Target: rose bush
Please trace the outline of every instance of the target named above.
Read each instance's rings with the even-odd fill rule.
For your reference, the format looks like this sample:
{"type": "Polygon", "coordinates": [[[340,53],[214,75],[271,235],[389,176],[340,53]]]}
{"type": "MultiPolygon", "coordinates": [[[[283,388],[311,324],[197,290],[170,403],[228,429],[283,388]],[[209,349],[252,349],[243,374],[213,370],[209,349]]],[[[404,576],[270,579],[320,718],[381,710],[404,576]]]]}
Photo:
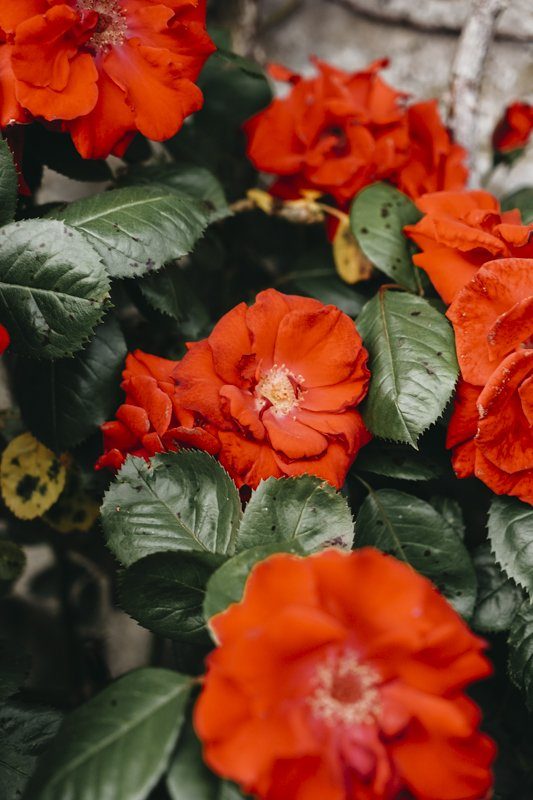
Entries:
{"type": "MultiPolygon", "coordinates": [[[[250,800],[439,800],[529,800],[533,795],[531,728],[533,701],[533,228],[531,187],[497,197],[480,188],[466,189],[468,155],[447,128],[436,99],[416,100],[383,81],[384,58],[355,73],[318,60],[311,78],[274,65],[271,76],[290,85],[279,97],[260,66],[233,53],[218,21],[216,4],[193,0],[7,0],[0,7],[0,485],[0,800],[250,800]],[[84,183],[79,200],[44,203],[49,170],[84,183]]],[[[530,134],[528,106],[511,104],[493,138],[499,185],[530,134]]]]}

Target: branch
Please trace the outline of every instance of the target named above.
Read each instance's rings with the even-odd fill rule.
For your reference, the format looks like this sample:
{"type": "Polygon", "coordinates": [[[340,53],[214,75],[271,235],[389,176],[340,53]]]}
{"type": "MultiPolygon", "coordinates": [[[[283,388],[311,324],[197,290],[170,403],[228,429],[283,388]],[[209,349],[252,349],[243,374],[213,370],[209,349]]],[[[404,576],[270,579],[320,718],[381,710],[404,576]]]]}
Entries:
{"type": "Polygon", "coordinates": [[[477,185],[474,156],[477,144],[477,122],[479,98],[486,59],[494,33],[496,23],[499,16],[507,6],[510,0],[472,0],[470,13],[459,39],[452,68],[451,99],[449,121],[455,140],[468,151],[471,171],[469,184],[477,185]]]}
{"type": "Polygon", "coordinates": [[[222,24],[229,27],[231,31],[233,49],[241,56],[261,58],[257,51],[257,40],[260,24],[260,0],[225,0],[223,12],[221,12],[222,24]]]}
{"type": "MultiPolygon", "coordinates": [[[[426,32],[447,33],[455,34],[460,32],[466,21],[468,14],[468,5],[462,0],[427,0],[419,5],[410,0],[350,0],[330,0],[328,1],[344,7],[358,15],[384,24],[403,25],[426,32]]],[[[503,17],[496,32],[496,38],[514,41],[533,42],[533,15],[525,16],[528,12],[527,8],[518,8],[503,17]]]]}

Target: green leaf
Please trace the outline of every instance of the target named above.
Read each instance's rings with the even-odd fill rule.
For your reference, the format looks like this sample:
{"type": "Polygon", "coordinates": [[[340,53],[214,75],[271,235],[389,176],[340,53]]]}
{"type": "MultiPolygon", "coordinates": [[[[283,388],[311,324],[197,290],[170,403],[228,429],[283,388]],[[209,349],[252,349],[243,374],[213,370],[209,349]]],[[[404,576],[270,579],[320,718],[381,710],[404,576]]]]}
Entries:
{"type": "Polygon", "coordinates": [[[180,731],[191,687],[191,679],[171,671],[146,667],[126,675],[68,716],[51,746],[44,754],[30,783],[26,796],[30,800],[101,800],[105,797],[123,800],[144,800],[163,774],[180,731]]]}
{"type": "Polygon", "coordinates": [[[213,458],[205,453],[194,451],[183,451],[156,455],[149,464],[140,458],[129,457],[106,494],[101,510],[103,526],[109,548],[126,567],[148,554],[157,552],[190,550],[226,554],[232,554],[241,513],[240,497],[234,483],[213,458]]]}
{"type": "Polygon", "coordinates": [[[0,702],[14,694],[22,686],[25,681],[30,668],[30,660],[26,653],[12,642],[0,639],[0,702]]]}
{"type": "Polygon", "coordinates": [[[533,712],[533,603],[525,601],[514,618],[509,635],[509,673],[514,684],[524,693],[528,709],[533,712]]]}
{"type": "Polygon", "coordinates": [[[244,157],[245,139],[242,129],[243,122],[269,104],[272,98],[272,91],[264,72],[254,63],[220,50],[209,58],[198,80],[205,102],[200,112],[196,113],[177,135],[165,143],[165,147],[172,152],[177,160],[205,166],[221,180],[231,199],[242,197],[244,190],[254,183],[255,172],[250,162],[244,157]]]}
{"type": "Polygon", "coordinates": [[[364,447],[358,455],[355,464],[356,472],[366,472],[400,480],[415,481],[424,481],[438,479],[447,473],[449,468],[447,463],[437,457],[428,456],[413,450],[410,446],[377,440],[373,440],[370,444],[364,447]]]}
{"type": "Polygon", "coordinates": [[[501,201],[501,207],[503,211],[507,211],[515,209],[520,209],[523,224],[528,224],[533,222],[533,187],[524,187],[504,196],[501,201]]]}
{"type": "Polygon", "coordinates": [[[6,141],[0,137],[0,226],[10,223],[14,218],[17,202],[18,180],[12,154],[10,149],[6,141]]]}
{"type": "Polygon", "coordinates": [[[477,548],[474,554],[473,559],[478,581],[478,594],[472,622],[473,627],[479,631],[488,633],[504,631],[509,629],[523,599],[522,593],[515,583],[508,578],[498,565],[488,543],[484,543],[477,548]]]}
{"type": "Polygon", "coordinates": [[[415,223],[421,218],[421,214],[415,205],[408,197],[392,186],[384,183],[374,183],[357,194],[351,209],[351,228],[361,248],[368,259],[385,274],[410,291],[419,292],[421,285],[420,270],[413,264],[411,244],[403,232],[404,226],[415,223]]]}
{"type": "Polygon", "coordinates": [[[489,512],[488,531],[489,540],[497,561],[509,577],[533,595],[533,507],[514,498],[503,496],[494,498],[489,512]]]}
{"type": "Polygon", "coordinates": [[[368,428],[375,436],[416,446],[420,434],[439,418],[452,394],[458,373],[453,332],[445,317],[422,298],[400,292],[382,290],[364,307],[358,319],[358,327],[370,356],[369,367],[371,374],[369,393],[363,408],[363,416],[368,428]]]}
{"type": "Polygon", "coordinates": [[[251,800],[250,796],[243,794],[236,785],[227,781],[224,781],[221,786],[221,788],[218,800],[251,800]]]}
{"type": "Polygon", "coordinates": [[[373,546],[402,560],[433,581],[458,612],[467,618],[473,613],[476,597],[476,577],[471,559],[461,539],[440,514],[428,503],[406,493],[394,490],[383,489],[376,491],[371,490],[361,506],[357,517],[355,547],[373,546]]]}
{"type": "Polygon", "coordinates": [[[219,794],[220,790],[220,781],[204,764],[202,756],[202,746],[195,733],[192,725],[189,720],[184,727],[166,778],[166,784],[171,800],[220,800],[219,794]]]}
{"type": "Polygon", "coordinates": [[[253,566],[257,563],[276,553],[291,553],[297,555],[306,555],[298,540],[293,541],[273,541],[243,551],[226,562],[212,575],[207,584],[206,594],[204,604],[204,616],[207,621],[214,615],[224,610],[231,604],[241,600],[246,582],[253,566]]]}
{"type": "Polygon", "coordinates": [[[116,319],[110,316],[96,330],[94,337],[86,348],[74,358],[49,361],[21,360],[14,372],[17,395],[23,417],[30,430],[38,439],[56,452],[76,446],[91,435],[104,422],[108,419],[119,404],[119,392],[120,378],[127,352],[126,342],[116,319]]]}
{"type": "Polygon", "coordinates": [[[152,554],[137,561],[120,575],[119,590],[120,603],[124,610],[144,627],[161,636],[180,641],[193,641],[202,640],[205,635],[205,621],[203,615],[203,604],[208,580],[217,567],[221,564],[222,557],[204,553],[186,552],[162,552],[152,554]]]}
{"type": "Polygon", "coordinates": [[[430,504],[443,516],[446,521],[455,531],[461,540],[464,540],[466,531],[463,514],[460,504],[452,498],[448,497],[435,495],[430,498],[430,504]]]}
{"type": "Polygon", "coordinates": [[[240,127],[244,121],[271,103],[273,93],[264,72],[259,65],[222,47],[209,59],[198,82],[206,98],[203,108],[194,118],[194,122],[204,127],[210,124],[220,125],[224,123],[229,126],[240,127]]]}
{"type": "Polygon", "coordinates": [[[297,478],[269,479],[260,483],[259,487],[253,492],[245,510],[236,541],[236,550],[240,551],[259,545],[268,543],[272,539],[289,542],[297,542],[304,552],[313,552],[328,546],[339,546],[348,549],[353,545],[354,525],[351,512],[345,498],[329,484],[313,476],[304,475],[297,478]]]}
{"type": "Polygon", "coordinates": [[[182,327],[187,329],[187,334],[195,338],[194,334],[205,328],[209,323],[209,314],[192,287],[183,269],[177,264],[171,264],[154,274],[142,278],[137,285],[143,296],[154,309],[177,320],[182,327]]]}
{"type": "Polygon", "coordinates": [[[0,706],[0,797],[4,800],[20,800],[25,787],[34,769],[37,758],[56,734],[61,721],[61,715],[58,711],[44,707],[31,705],[16,701],[11,701],[0,706]]]}
{"type": "Polygon", "coordinates": [[[10,333],[15,350],[23,355],[39,358],[56,358],[70,355],[81,348],[102,316],[109,293],[109,281],[97,254],[79,233],[59,222],[44,220],[33,220],[9,225],[0,230],[0,321],[10,333]]]}
{"type": "Polygon", "coordinates": [[[156,187],[139,186],[117,189],[79,200],[53,213],[54,217],[60,218],[82,233],[99,254],[109,274],[114,278],[137,277],[160,268],[166,263],[190,253],[208,224],[210,211],[207,205],[185,194],[181,195],[174,191],[156,187]]]}
{"type": "Polygon", "coordinates": [[[26,564],[26,555],[20,546],[14,542],[7,540],[0,540],[0,584],[6,582],[10,583],[18,579],[22,573],[26,564]]]}
{"type": "Polygon", "coordinates": [[[181,196],[185,194],[205,202],[211,211],[210,217],[211,221],[225,217],[230,213],[223,188],[218,180],[209,170],[197,165],[169,163],[162,163],[148,166],[137,166],[132,168],[119,179],[119,186],[155,186],[176,192],[181,196]]]}

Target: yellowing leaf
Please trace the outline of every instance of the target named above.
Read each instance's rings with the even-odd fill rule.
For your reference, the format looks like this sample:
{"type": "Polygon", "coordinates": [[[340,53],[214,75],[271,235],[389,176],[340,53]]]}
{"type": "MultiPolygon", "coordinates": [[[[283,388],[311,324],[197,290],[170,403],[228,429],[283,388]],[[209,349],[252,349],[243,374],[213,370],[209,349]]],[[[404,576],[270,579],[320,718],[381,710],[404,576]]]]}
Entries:
{"type": "Polygon", "coordinates": [[[266,214],[271,214],[273,211],[275,203],[275,198],[269,193],[259,189],[250,189],[247,193],[248,199],[254,203],[254,205],[266,214]]]}
{"type": "MultiPolygon", "coordinates": [[[[302,224],[316,224],[324,221],[324,211],[322,205],[315,200],[320,195],[315,192],[305,192],[302,197],[292,200],[282,200],[260,189],[250,189],[247,193],[247,200],[266,214],[279,216],[293,223],[302,224]]],[[[237,208],[241,205],[240,200],[233,208],[237,208]]]]}
{"type": "Polygon", "coordinates": [[[60,458],[39,442],[29,433],[24,433],[11,441],[2,454],[0,477],[2,496],[9,509],[20,519],[33,519],[42,515],[55,503],[65,486],[66,474],[65,467],[60,458]]]}
{"type": "Polygon", "coordinates": [[[68,476],[66,486],[58,500],[53,506],[43,517],[44,521],[52,528],[60,533],[70,533],[74,531],[89,531],[95,523],[99,513],[99,505],[84,487],[80,479],[79,471],[71,471],[68,476]]]}
{"type": "Polygon", "coordinates": [[[341,279],[350,284],[354,284],[360,281],[368,279],[371,275],[372,271],[372,264],[363,253],[358,244],[351,230],[349,218],[347,215],[343,215],[339,223],[333,242],[333,254],[337,272],[341,279]]]}
{"type": "Polygon", "coordinates": [[[315,201],[319,200],[323,195],[323,192],[315,190],[309,189],[302,189],[301,192],[302,197],[306,199],[306,200],[315,201]]]}

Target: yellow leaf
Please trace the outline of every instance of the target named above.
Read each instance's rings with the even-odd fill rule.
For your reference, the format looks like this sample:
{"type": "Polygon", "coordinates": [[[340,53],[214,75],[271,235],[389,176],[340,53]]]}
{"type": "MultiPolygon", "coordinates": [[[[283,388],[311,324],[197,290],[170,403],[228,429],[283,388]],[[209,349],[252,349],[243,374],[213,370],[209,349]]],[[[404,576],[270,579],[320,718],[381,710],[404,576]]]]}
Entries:
{"type": "Polygon", "coordinates": [[[319,191],[310,189],[302,189],[301,192],[302,197],[308,200],[312,201],[316,201],[320,199],[323,195],[323,193],[319,191]]]}
{"type": "Polygon", "coordinates": [[[336,269],[338,274],[342,280],[349,284],[354,284],[360,281],[368,279],[372,273],[372,264],[363,253],[358,244],[351,230],[348,215],[343,215],[336,232],[333,242],[333,253],[336,269]]]}
{"type": "Polygon", "coordinates": [[[78,471],[74,470],[68,473],[66,486],[58,500],[48,512],[43,516],[43,520],[51,527],[60,533],[70,533],[74,531],[89,531],[95,523],[99,513],[99,506],[96,501],[83,486],[78,471]]]}
{"type": "Polygon", "coordinates": [[[247,198],[251,201],[262,211],[267,214],[272,214],[275,203],[275,198],[267,192],[259,189],[250,189],[247,193],[247,198]]]}
{"type": "Polygon", "coordinates": [[[3,499],[10,510],[20,519],[33,519],[42,515],[55,503],[64,488],[66,479],[66,469],[60,458],[39,442],[29,433],[24,433],[11,441],[5,449],[2,455],[0,470],[0,480],[3,499]]]}

